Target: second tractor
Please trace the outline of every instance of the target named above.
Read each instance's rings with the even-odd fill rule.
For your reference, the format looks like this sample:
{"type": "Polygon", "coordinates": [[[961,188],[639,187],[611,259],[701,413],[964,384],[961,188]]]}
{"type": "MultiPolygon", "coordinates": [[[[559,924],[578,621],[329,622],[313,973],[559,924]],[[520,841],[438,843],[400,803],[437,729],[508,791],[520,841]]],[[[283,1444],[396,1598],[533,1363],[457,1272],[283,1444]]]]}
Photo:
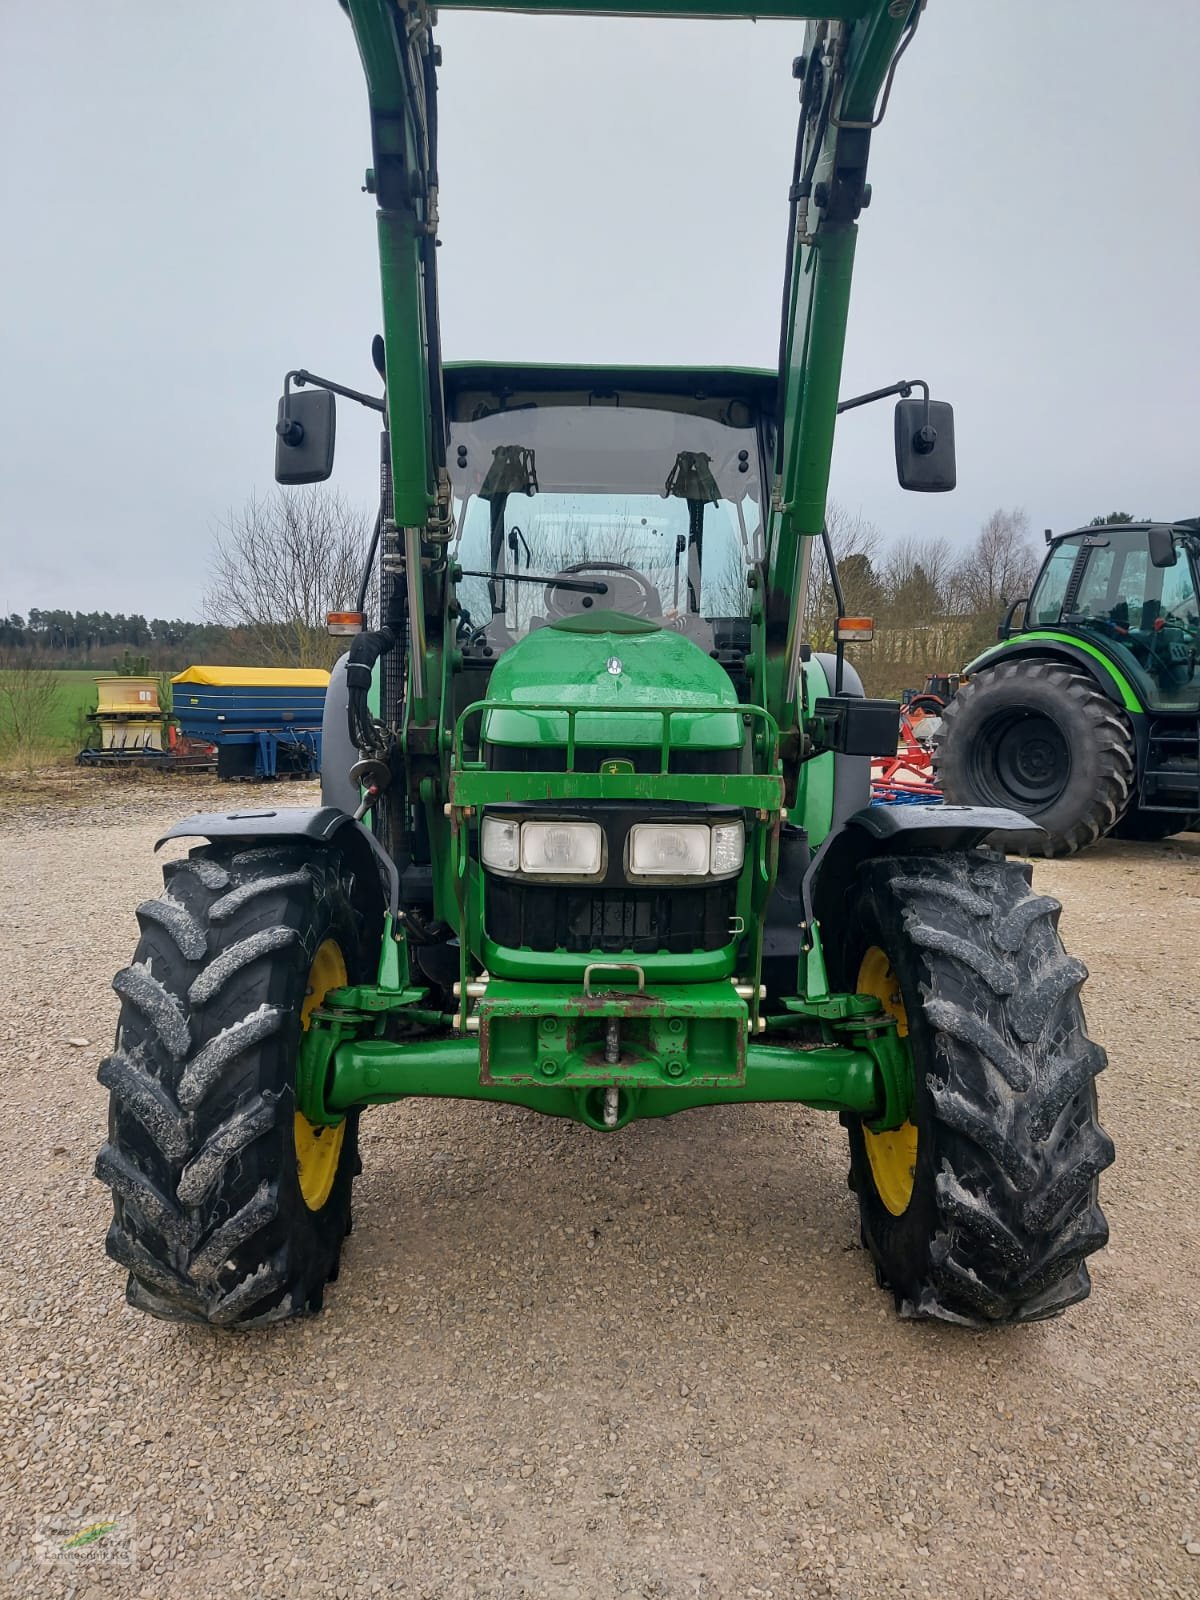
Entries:
{"type": "Polygon", "coordinates": [[[1007,848],[1024,854],[1069,855],[1110,834],[1125,839],[1160,840],[1200,825],[1200,523],[1110,523],[1051,537],[1048,553],[1029,597],[1013,602],[999,630],[999,642],[964,668],[965,680],[945,706],[935,748],[935,773],[947,799],[960,804],[1009,806],[1029,819],[1032,827],[1005,840],[1007,848]]]}

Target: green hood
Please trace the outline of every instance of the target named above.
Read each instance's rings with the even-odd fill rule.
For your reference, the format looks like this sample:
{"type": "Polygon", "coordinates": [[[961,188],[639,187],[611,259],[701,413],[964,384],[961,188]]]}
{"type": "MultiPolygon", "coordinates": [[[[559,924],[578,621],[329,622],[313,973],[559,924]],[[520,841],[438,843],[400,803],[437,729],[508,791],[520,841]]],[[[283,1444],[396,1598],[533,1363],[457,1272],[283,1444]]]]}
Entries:
{"type": "Polygon", "coordinates": [[[645,708],[688,707],[696,712],[670,718],[670,737],[673,748],[727,749],[740,747],[744,733],[735,690],[726,672],[690,639],[657,623],[600,610],[535,629],[503,654],[492,672],[487,698],[510,703],[513,708],[488,711],[483,731],[485,742],[521,746],[567,744],[568,718],[552,709],[518,711],[520,704],[588,708],[576,718],[576,743],[617,750],[662,745],[663,718],[645,714],[645,708]]]}

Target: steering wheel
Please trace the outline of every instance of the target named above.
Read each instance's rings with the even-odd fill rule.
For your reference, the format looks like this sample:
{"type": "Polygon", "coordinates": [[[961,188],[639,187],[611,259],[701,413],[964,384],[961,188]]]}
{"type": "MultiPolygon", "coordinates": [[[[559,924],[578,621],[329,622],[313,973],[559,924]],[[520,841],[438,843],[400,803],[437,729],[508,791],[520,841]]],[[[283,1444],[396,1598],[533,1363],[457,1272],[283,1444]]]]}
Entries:
{"type": "Polygon", "coordinates": [[[661,600],[657,587],[633,567],[623,563],[596,561],[582,561],[563,568],[546,584],[545,601],[548,618],[557,620],[582,614],[593,609],[613,610],[636,616],[657,618],[662,616],[661,600]],[[594,594],[559,586],[558,579],[589,578],[593,576],[607,584],[607,594],[594,594]]]}
{"type": "Polygon", "coordinates": [[[1158,625],[1150,633],[1146,648],[1151,672],[1160,677],[1164,687],[1177,687],[1189,680],[1195,671],[1197,660],[1197,639],[1186,623],[1169,621],[1160,617],[1158,625]],[[1164,638],[1168,630],[1177,635],[1183,633],[1186,643],[1178,638],[1164,638]]]}

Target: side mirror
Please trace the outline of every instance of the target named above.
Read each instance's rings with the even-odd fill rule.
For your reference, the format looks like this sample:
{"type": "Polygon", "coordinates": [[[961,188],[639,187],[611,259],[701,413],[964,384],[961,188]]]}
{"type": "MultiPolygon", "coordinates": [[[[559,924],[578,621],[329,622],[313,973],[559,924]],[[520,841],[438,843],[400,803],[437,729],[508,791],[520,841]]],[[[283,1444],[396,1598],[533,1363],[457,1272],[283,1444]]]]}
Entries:
{"type": "Polygon", "coordinates": [[[1176,565],[1178,558],[1172,528],[1166,525],[1156,524],[1150,526],[1147,531],[1147,541],[1151,565],[1158,569],[1169,568],[1176,565]]]}
{"type": "Polygon", "coordinates": [[[333,470],[335,442],[335,396],[324,388],[286,391],[279,401],[276,430],[275,479],[280,485],[304,485],[328,480],[333,470]]]}
{"type": "Polygon", "coordinates": [[[900,399],[895,407],[895,446],[897,475],[902,489],[924,492],[947,492],[956,487],[956,470],[953,409],[949,403],[914,399],[900,399]]]}

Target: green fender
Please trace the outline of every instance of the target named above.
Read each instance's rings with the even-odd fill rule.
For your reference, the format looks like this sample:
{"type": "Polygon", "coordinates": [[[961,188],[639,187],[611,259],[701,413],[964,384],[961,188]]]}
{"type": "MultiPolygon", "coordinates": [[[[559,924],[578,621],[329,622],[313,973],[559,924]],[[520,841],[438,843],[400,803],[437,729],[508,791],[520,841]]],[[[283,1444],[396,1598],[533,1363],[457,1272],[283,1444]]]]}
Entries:
{"type": "Polygon", "coordinates": [[[1141,713],[1146,709],[1135,687],[1117,665],[1098,647],[1070,633],[1050,631],[1022,632],[986,650],[962,669],[967,676],[1013,656],[1027,657],[1035,653],[1070,660],[1092,673],[1105,693],[1131,713],[1141,713]]]}
{"type": "MultiPolygon", "coordinates": [[[[821,843],[832,827],[834,805],[835,759],[833,752],[826,752],[805,762],[801,768],[797,791],[796,803],[787,815],[789,823],[807,828],[813,848],[821,843]]],[[[816,699],[832,694],[832,684],[828,681],[821,663],[814,657],[804,664],[805,709],[808,716],[813,716],[816,699]]]]}

